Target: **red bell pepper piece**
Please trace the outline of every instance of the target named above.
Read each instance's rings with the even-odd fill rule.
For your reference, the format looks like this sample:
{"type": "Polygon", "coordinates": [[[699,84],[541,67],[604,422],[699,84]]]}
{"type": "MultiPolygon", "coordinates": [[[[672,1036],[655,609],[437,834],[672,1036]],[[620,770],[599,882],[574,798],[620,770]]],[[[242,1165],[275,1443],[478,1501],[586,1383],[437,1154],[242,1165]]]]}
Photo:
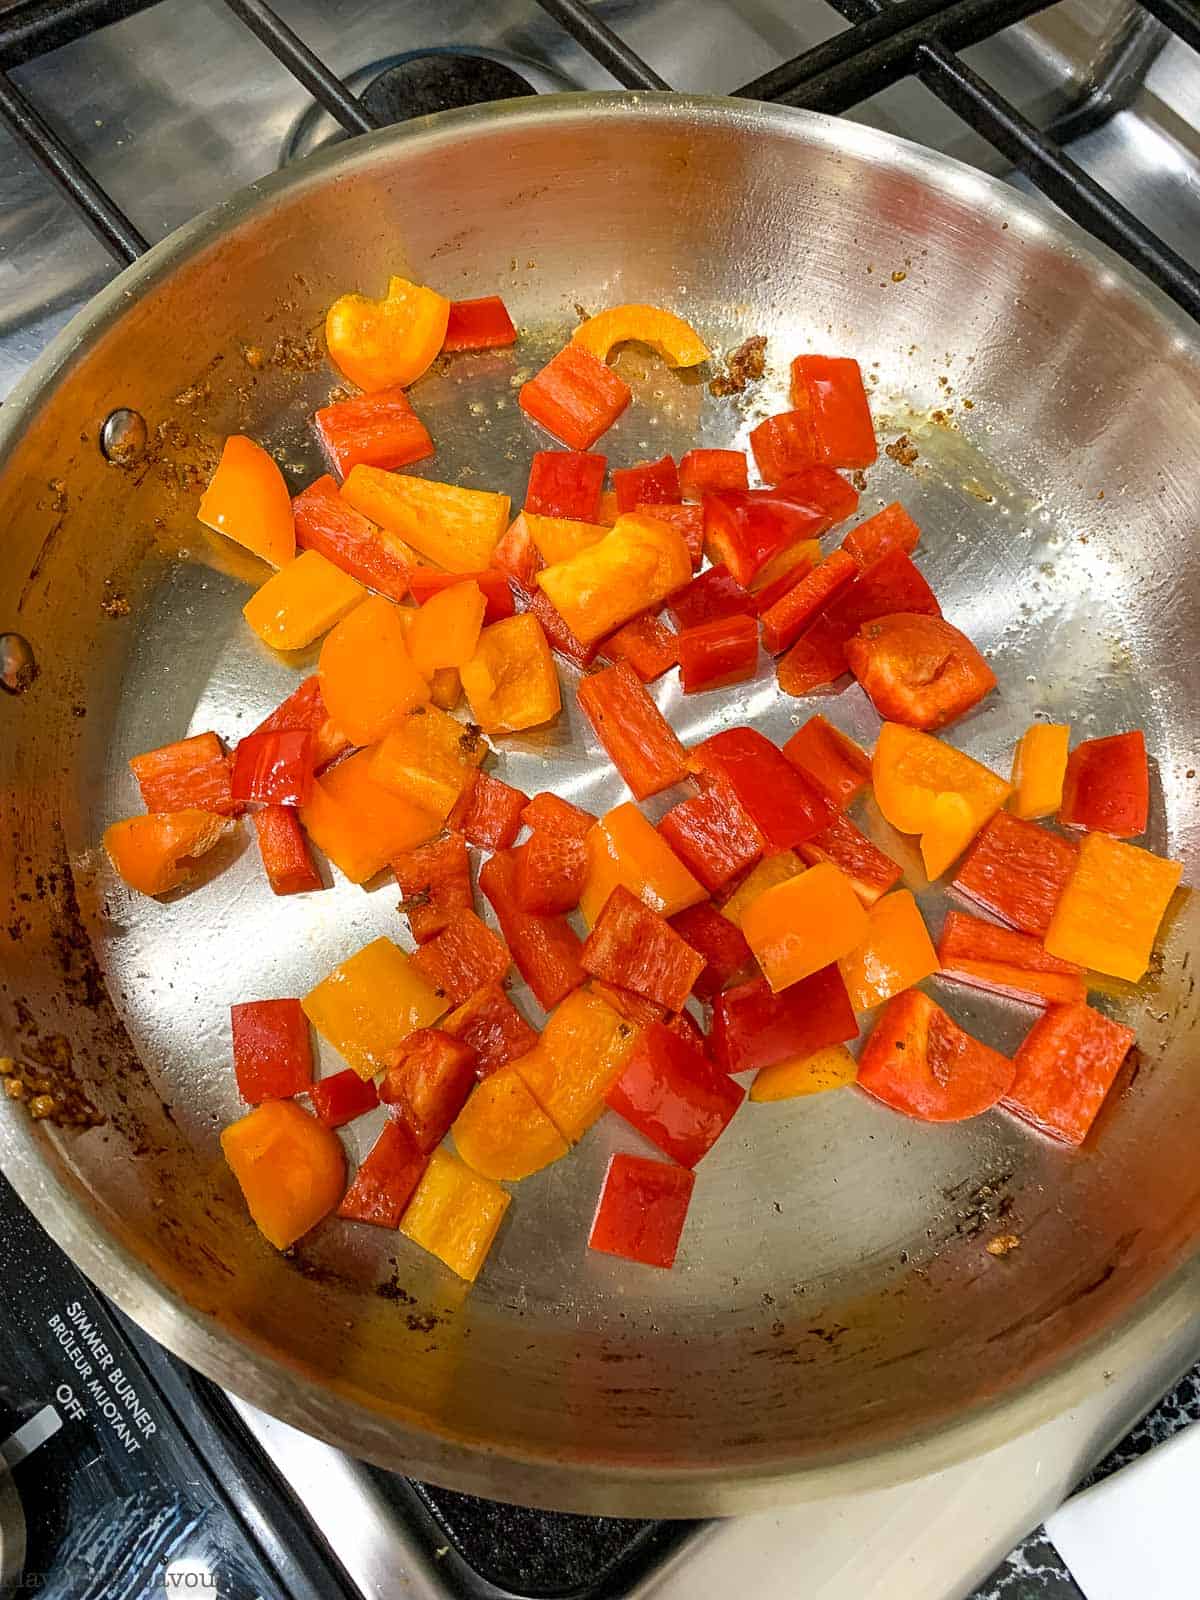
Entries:
{"type": "Polygon", "coordinates": [[[475,1072],[480,1079],[526,1054],[537,1044],[539,1036],[521,1014],[498,984],[489,984],[480,989],[465,1002],[441,1020],[441,1029],[475,1050],[475,1072]]]}
{"type": "Polygon", "coordinates": [[[586,645],[578,639],[542,589],[536,587],[526,592],[526,610],[533,612],[538,619],[553,650],[574,664],[584,668],[590,664],[601,647],[602,640],[586,645]]]}
{"type": "Polygon", "coordinates": [[[657,828],[679,858],[710,892],[720,889],[760,857],[764,846],[763,835],[739,798],[732,784],[722,776],[716,775],[705,782],[699,794],[672,807],[660,820],[657,828]]]}
{"type": "Polygon", "coordinates": [[[640,1263],[666,1269],[674,1264],[695,1180],[694,1173],[683,1167],[617,1152],[612,1156],[588,1242],[590,1248],[640,1263]]]}
{"type": "Polygon", "coordinates": [[[764,648],[774,655],[787,649],[816,617],[859,573],[853,560],[841,550],[835,550],[762,613],[764,648]]]}
{"type": "Polygon", "coordinates": [[[602,641],[599,653],[610,662],[626,661],[643,683],[654,681],[678,663],[677,635],[657,617],[646,613],[629,622],[602,641]]]}
{"type": "Polygon", "coordinates": [[[603,481],[607,464],[605,455],[576,451],[540,451],[533,454],[524,504],[525,511],[532,514],[591,523],[597,523],[603,481]]]}
{"type": "Polygon", "coordinates": [[[297,547],[301,549],[312,549],[359,581],[398,602],[407,596],[412,564],[370,520],[352,507],[341,495],[333,478],[326,475],[319,478],[292,500],[297,547]]]}
{"type": "Polygon", "coordinates": [[[215,733],[207,731],[130,758],[129,766],[138,783],[144,803],[148,812],[169,812],[190,809],[204,810],[227,816],[238,816],[244,809],[242,802],[233,796],[231,788],[231,761],[215,733]]]}
{"type": "Polygon", "coordinates": [[[354,1069],[348,1067],[342,1071],[312,1083],[308,1090],[308,1095],[317,1118],[328,1127],[335,1128],[342,1126],[374,1109],[379,1103],[378,1093],[373,1079],[362,1079],[354,1069]]]}
{"type": "Polygon", "coordinates": [[[631,389],[613,370],[578,344],[571,343],[558,353],[534,378],[523,385],[519,393],[519,406],[535,421],[570,448],[587,451],[627,407],[631,398],[631,389]]]}
{"type": "Polygon", "coordinates": [[[729,489],[745,491],[748,487],[748,463],[744,452],[724,449],[694,449],[685,453],[679,462],[679,480],[682,493],[689,498],[700,500],[705,493],[729,489]]]}
{"type": "Polygon", "coordinates": [[[910,988],[888,1001],[860,1055],[857,1084],[869,1095],[896,1110],[922,1121],[945,1122],[964,1120],[990,1109],[1010,1091],[1015,1070],[1013,1061],[969,1035],[923,992],[910,988]]]}
{"type": "Polygon", "coordinates": [[[520,830],[522,812],[530,798],[522,792],[487,773],[477,771],[450,813],[449,827],[463,834],[468,842],[482,848],[495,850],[508,848],[515,840],[520,830]]]}
{"type": "Polygon", "coordinates": [[[545,914],[562,914],[578,906],[588,869],[588,853],[582,838],[567,832],[548,829],[535,829],[528,840],[515,851],[518,864],[516,884],[517,899],[523,910],[545,914]]]}
{"type": "Polygon", "coordinates": [[[1049,954],[1040,941],[1029,935],[989,923],[964,912],[952,911],[946,917],[937,948],[940,977],[1038,1006],[1086,1001],[1087,995],[1082,968],[1049,954]]]}
{"type": "Polygon", "coordinates": [[[395,387],[336,402],[314,412],[314,425],[326,455],[341,477],[345,478],[354,466],[361,463],[387,470],[404,467],[435,454],[433,442],[424,425],[415,413],[404,389],[395,387]]]}
{"type": "Polygon", "coordinates": [[[549,916],[523,911],[516,897],[517,864],[512,850],[498,850],[479,868],[478,883],[493,907],[505,941],[522,976],[540,1006],[549,1011],[584,981],[586,975],[580,959],[583,944],[564,916],[549,916]]]}
{"type": "Polygon", "coordinates": [[[783,746],[783,755],[840,810],[847,809],[871,781],[871,759],[860,746],[818,714],[811,717],[783,746]]]}
{"type": "Polygon", "coordinates": [[[616,469],[613,474],[613,485],[617,498],[618,513],[634,511],[644,507],[679,504],[682,498],[678,470],[672,457],[668,454],[654,462],[647,462],[628,468],[616,469]]]}
{"type": "Polygon", "coordinates": [[[797,542],[817,538],[830,526],[826,514],[772,488],[743,491],[723,491],[706,494],[703,501],[705,546],[713,563],[723,563],[739,583],[748,587],[768,563],[797,542]]]}
{"type": "Polygon", "coordinates": [[[796,850],[809,866],[824,861],[831,862],[841,870],[862,902],[869,907],[902,878],[902,867],[883,852],[842,813],[838,813],[826,828],[796,846],[796,850]]]}
{"type": "Polygon", "coordinates": [[[1062,824],[1126,838],[1142,834],[1148,825],[1149,779],[1144,735],[1140,729],[1115,735],[1084,741],[1069,753],[1058,819],[1062,824]]]}
{"type": "Polygon", "coordinates": [[[1072,1145],[1082,1144],[1135,1039],[1134,1030],[1110,1020],[1082,1002],[1052,1007],[1035,1023],[1016,1053],[1014,1078],[1003,1099],[1003,1107],[1057,1140],[1072,1145]]]}
{"type": "Polygon", "coordinates": [[[746,682],[754,676],[758,658],[758,625],[753,617],[743,615],[718,619],[679,633],[677,646],[680,668],[680,680],[683,693],[690,694],[746,682]]]}
{"type": "Polygon", "coordinates": [[[280,999],[240,1003],[231,1006],[231,1019],[234,1066],[240,1095],[251,1105],[269,1099],[287,1099],[308,1089],[312,1082],[312,1060],[309,1024],[298,999],[280,999]]]}
{"type": "Polygon", "coordinates": [[[238,743],[233,756],[231,788],[234,799],[297,807],[308,803],[313,776],[312,735],[306,730],[282,730],[249,734],[238,743]]]}
{"type": "Polygon", "coordinates": [[[316,773],[350,747],[350,740],[331,722],[322,697],[319,677],[314,674],[308,678],[252,731],[256,733],[305,728],[313,734],[313,766],[316,773]]]}
{"type": "Polygon", "coordinates": [[[685,540],[694,570],[700,566],[704,552],[704,515],[702,505],[688,504],[640,503],[635,509],[640,514],[651,516],[674,527],[685,540]]]}
{"type": "Polygon", "coordinates": [[[752,616],[757,614],[756,599],[731,575],[724,563],[718,563],[698,575],[668,598],[667,609],[679,630],[698,627],[712,621],[739,615],[752,616]]]}
{"type": "Polygon", "coordinates": [[[693,1169],[721,1135],[746,1095],[744,1090],[699,1052],[657,1021],[641,1032],[622,1074],[606,1095],[608,1105],[679,1165],[693,1169]]]}
{"type": "Polygon", "coordinates": [[[657,1022],[702,1054],[707,1055],[707,1040],[703,1030],[688,1011],[672,1012],[655,1001],[625,988],[593,978],[588,988],[639,1030],[657,1022]]]}
{"type": "Polygon", "coordinates": [[[379,1090],[379,1098],[392,1109],[393,1116],[409,1127],[420,1150],[427,1155],[441,1142],[477,1081],[475,1053],[470,1045],[438,1028],[424,1028],[410,1034],[390,1059],[379,1090]]]}
{"type": "Polygon", "coordinates": [[[451,302],[444,340],[442,346],[443,352],[507,347],[516,342],[517,332],[502,299],[497,294],[465,300],[451,302]]]}
{"type": "Polygon", "coordinates": [[[851,469],[867,467],[876,460],[878,451],[872,419],[858,363],[850,358],[801,355],[792,362],[791,398],[793,406],[806,408],[810,416],[816,443],[815,459],[829,466],[851,469]]]}
{"type": "Polygon", "coordinates": [[[475,909],[465,837],[461,833],[451,832],[445,836],[395,858],[392,865],[402,896],[400,908],[407,918],[413,938],[420,944],[439,934],[460,912],[475,909]]]}
{"type": "Polygon", "coordinates": [[[266,806],[253,816],[263,867],[273,892],[282,895],[319,890],[324,886],[313,861],[303,829],[293,808],[282,806],[266,806]]]}
{"type": "Polygon", "coordinates": [[[462,910],[452,915],[440,932],[420,946],[410,959],[410,965],[425,977],[432,987],[449,997],[452,1004],[457,1005],[486,983],[502,981],[512,963],[507,948],[495,932],[484,924],[473,910],[462,910]]]}
{"type": "MultiPolygon", "coordinates": [[[[819,562],[806,552],[801,559],[775,579],[756,591],[753,596],[759,617],[763,616],[814,570],[819,562]]],[[[807,546],[807,550],[820,547],[807,546]]]]}
{"type": "Polygon", "coordinates": [[[818,618],[777,663],[777,681],[782,692],[797,696],[802,696],[833,685],[848,672],[844,645],[853,630],[825,615],[818,618]]]}
{"type": "Polygon", "coordinates": [[[807,405],[801,408],[770,416],[756,426],[749,435],[749,443],[761,476],[769,484],[775,484],[818,461],[818,448],[810,409],[807,405]]]}
{"type": "Polygon", "coordinates": [[[704,969],[693,985],[693,992],[702,1000],[710,1002],[735,979],[744,977],[754,965],[752,952],[740,929],[708,901],[686,909],[669,919],[672,927],[705,961],[704,969]]]}
{"type": "Polygon", "coordinates": [[[753,729],[740,727],[725,730],[700,743],[691,753],[691,766],[724,777],[762,834],[771,852],[789,849],[817,833],[834,819],[834,807],[762,734],[753,729]]]}
{"type": "Polygon", "coordinates": [[[859,504],[859,493],[849,481],[829,466],[817,464],[802,469],[785,477],[775,486],[778,492],[821,510],[829,517],[829,526],[834,526],[854,514],[859,504]]]}
{"type": "Polygon", "coordinates": [[[623,662],[584,677],[578,685],[577,701],[606,751],[637,800],[658,793],[687,776],[686,756],[681,743],[634,671],[623,662]]]}
{"type": "Polygon", "coordinates": [[[723,991],[714,1002],[712,1037],[715,1060],[730,1074],[766,1067],[794,1056],[808,1056],[820,1049],[855,1038],[859,1030],[840,971],[833,963],[773,995],[765,978],[759,977],[723,991]]]}
{"type": "Polygon", "coordinates": [[[842,542],[842,547],[855,561],[860,568],[866,568],[894,548],[910,554],[917,548],[920,538],[920,528],[899,502],[893,502],[848,532],[842,542]]]}
{"type": "Polygon", "coordinates": [[[1014,928],[1044,939],[1060,896],[1074,870],[1079,848],[1072,842],[1037,825],[1000,810],[977,836],[961,863],[950,886],[961,895],[1014,928]]]}
{"type": "Polygon", "coordinates": [[[515,611],[512,589],[505,573],[493,568],[466,574],[446,572],[424,567],[416,567],[410,574],[410,593],[417,604],[422,605],[434,595],[445,589],[466,582],[473,582],[479,587],[485,598],[484,626],[513,615],[515,611]]]}
{"type": "Polygon", "coordinates": [[[582,959],[583,968],[592,976],[630,989],[674,1011],[681,1011],[704,966],[704,958],[691,949],[660,915],[620,884],[612,892],[583,946],[582,959]]]}
{"type": "Polygon", "coordinates": [[[567,834],[582,841],[597,820],[594,815],[550,792],[542,791],[535,795],[522,810],[522,821],[532,830],[543,829],[567,834]]]}
{"type": "Polygon", "coordinates": [[[425,1170],[428,1158],[420,1149],[410,1129],[402,1122],[391,1120],[386,1123],[378,1138],[359,1168],[337,1211],[339,1217],[373,1224],[392,1230],[396,1229],[425,1170]]]}
{"type": "MultiPolygon", "coordinates": [[[[895,613],[864,623],[858,634],[845,643],[847,663],[882,719],[927,731],[938,730],[973,707],[996,686],[996,676],[975,646],[961,631],[940,617],[895,613]]],[[[849,562],[843,552],[833,552],[849,562]]]]}
{"type": "Polygon", "coordinates": [[[545,564],[534,542],[526,518],[522,515],[515,518],[493,549],[491,561],[527,598],[542,592],[536,586],[536,575],[545,564]]]}

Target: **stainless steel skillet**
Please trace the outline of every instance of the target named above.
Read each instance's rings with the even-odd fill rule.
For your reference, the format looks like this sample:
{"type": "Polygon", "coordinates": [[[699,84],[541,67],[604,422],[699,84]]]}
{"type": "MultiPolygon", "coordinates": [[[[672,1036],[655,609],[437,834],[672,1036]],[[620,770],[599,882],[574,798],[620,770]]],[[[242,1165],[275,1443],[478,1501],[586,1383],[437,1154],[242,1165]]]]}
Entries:
{"type": "MultiPolygon", "coordinates": [[[[189,730],[247,731],[307,666],[266,659],[238,616],[253,572],[195,528],[195,496],[228,430],[263,437],[301,485],[318,467],[305,419],[336,383],[313,334],[334,295],[402,270],[460,296],[500,290],[524,332],[516,352],[459,357],[422,381],[416,400],[439,445],[432,474],[521,494],[532,441],[514,393],[586,309],[627,300],[664,301],[692,318],[716,348],[765,332],[774,380],[743,402],[719,401],[629,350],[620,360],[637,399],[604,444],[616,463],[698,443],[732,444],[781,399],[787,358],[805,348],[853,352],[869,372],[884,434],[910,443],[870,472],[865,505],[901,496],[927,531],[924,563],[949,615],[990,652],[1002,689],[953,738],[997,764],[1035,713],[1073,721],[1080,735],[1142,724],[1157,759],[1150,843],[1196,866],[1198,488],[1194,444],[1200,376],[1195,326],[1056,217],[991,180],[871,130],[783,109],[715,99],[622,94],[550,97],[448,116],[363,138],[268,181],[174,235],[116,281],[61,335],[0,415],[0,626],[27,637],[41,671],[30,689],[0,705],[0,1040],[57,1098],[65,1127],[0,1104],[2,1168],[70,1255],[151,1333],[225,1385],[348,1450],[464,1489],[569,1508],[638,1514],[723,1513],[903,1477],[989,1445],[1070,1403],[1117,1361],[1143,1361],[1197,1309],[1194,1258],[1200,1203],[1193,910],[1185,905],[1146,991],[1114,1000],[1137,1027],[1142,1050],[1086,1152],[1067,1156],[997,1114],[950,1130],[910,1124],[850,1091],[744,1114],[704,1166],[678,1270],[655,1275],[585,1251],[586,1226],[609,1149],[632,1138],[606,1119],[571,1158],[522,1184],[487,1274],[470,1296],[397,1237],[330,1225],[283,1259],[254,1235],[217,1153],[217,1132],[237,1111],[225,1030],[231,1000],[300,991],[378,931],[401,936],[393,886],[273,901],[251,847],[233,851],[220,876],[169,904],[133,900],[113,881],[95,848],[104,823],[137,808],[126,757],[189,730]],[[103,420],[121,406],[145,417],[151,443],[142,459],[111,465],[97,446],[103,420]],[[1017,1232],[1021,1248],[996,1258],[984,1246],[998,1232],[1017,1232]]],[[[869,744],[876,721],[856,690],[813,703],[783,700],[767,674],[751,686],[665,706],[685,740],[743,719],[778,737],[816,708],[869,744]]],[[[509,741],[500,771],[524,789],[552,786],[599,810],[624,794],[571,710],[550,733],[509,741]]],[[[945,994],[959,1018],[1009,1047],[1029,1018],[945,994]]]]}

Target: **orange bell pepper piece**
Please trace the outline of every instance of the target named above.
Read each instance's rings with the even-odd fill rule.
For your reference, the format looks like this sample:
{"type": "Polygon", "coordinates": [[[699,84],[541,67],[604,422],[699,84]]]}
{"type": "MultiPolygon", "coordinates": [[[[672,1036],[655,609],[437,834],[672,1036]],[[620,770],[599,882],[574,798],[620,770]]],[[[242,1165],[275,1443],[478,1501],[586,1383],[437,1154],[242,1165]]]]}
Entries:
{"type": "Polygon", "coordinates": [[[431,705],[416,708],[373,750],[368,770],[372,781],[401,795],[413,805],[441,819],[447,817],[489,750],[477,729],[470,727],[431,705]]]}
{"type": "Polygon", "coordinates": [[[666,919],[707,898],[707,891],[684,865],[665,840],[631,801],[610,810],[587,834],[588,870],[579,905],[586,924],[593,927],[613,889],[620,883],[666,919]]]}
{"type": "Polygon", "coordinates": [[[482,1268],[512,1197],[493,1181],[477,1173],[444,1148],[434,1150],[416,1192],[400,1222],[399,1232],[437,1257],[462,1279],[473,1282],[482,1268]]]}
{"type": "Polygon", "coordinates": [[[389,1055],[416,1029],[430,1027],[450,1008],[448,998],[436,992],[412,964],[407,955],[385,936],[375,939],[339,965],[301,999],[302,1008],[316,1030],[364,1080],[387,1067],[389,1055]]]}
{"type": "Polygon", "coordinates": [[[794,1057],[761,1069],[755,1074],[748,1096],[754,1102],[775,1102],[823,1092],[853,1083],[857,1075],[857,1063],[844,1044],[835,1044],[819,1050],[808,1056],[794,1057]]]}
{"type": "Polygon", "coordinates": [[[438,668],[430,680],[430,695],[432,704],[442,710],[453,710],[459,703],[462,697],[462,684],[459,669],[454,667],[438,668]]]}
{"type": "Polygon", "coordinates": [[[509,524],[510,499],[507,495],[460,487],[418,477],[403,475],[360,464],[351,469],[340,492],[353,508],[419,552],[424,558],[447,571],[468,574],[489,566],[494,550],[509,524]]]}
{"type": "Polygon", "coordinates": [[[1076,867],[1058,901],[1043,944],[1049,954],[1105,974],[1137,982],[1145,975],[1161,921],[1182,876],[1182,864],[1157,857],[1144,849],[1101,833],[1089,833],[1081,840],[1076,867]]]}
{"type": "Polygon", "coordinates": [[[276,566],[281,568],[295,556],[295,536],[291,497],[279,467],[263,447],[243,435],[227,437],[218,467],[200,501],[196,515],[201,522],[276,566]]]}
{"type": "Polygon", "coordinates": [[[635,513],[621,515],[603,540],[538,573],[536,580],[574,635],[586,645],[603,638],[640,613],[656,607],[691,579],[693,565],[685,539],[673,526],[653,517],[635,513]]]}
{"type": "Polygon", "coordinates": [[[523,511],[514,522],[523,526],[520,532],[513,533],[514,540],[526,533],[546,565],[556,565],[596,544],[606,536],[609,528],[605,525],[558,517],[546,516],[523,511]]]}
{"type": "Polygon", "coordinates": [[[570,1148],[513,1065],[489,1074],[473,1091],[450,1129],[460,1156],[476,1172],[494,1180],[519,1181],[568,1154],[570,1148]]]}
{"type": "Polygon", "coordinates": [[[406,643],[408,617],[395,604],[381,596],[370,596],[335,627],[321,647],[318,665],[322,696],[329,715],[355,745],[364,746],[377,742],[413,708],[430,700],[429,685],[413,664],[406,643]]]}
{"type": "Polygon", "coordinates": [[[428,368],[443,346],[450,310],[450,301],[428,288],[394,275],[389,281],[387,297],[379,301],[358,293],[346,293],[333,303],[326,315],[325,336],[330,356],[339,369],[360,388],[368,392],[411,384],[428,368]]]}
{"type": "Polygon", "coordinates": [[[551,1014],[534,1049],[520,1057],[512,1064],[561,1135],[571,1143],[576,1143],[601,1114],[609,1090],[623,1071],[637,1037],[637,1029],[596,993],[579,988],[566,997],[551,1014]]]}
{"type": "Polygon", "coordinates": [[[474,655],[482,627],[487,601],[477,582],[467,581],[436,592],[420,606],[408,627],[407,646],[414,665],[432,683],[435,673],[447,669],[459,669],[474,655]]]}
{"type": "Polygon", "coordinates": [[[314,550],[306,550],[267,580],[243,607],[243,614],[250,627],[266,644],[279,651],[302,649],[331,628],[367,597],[367,589],[314,550]]]}
{"type": "Polygon", "coordinates": [[[223,1154],[239,1185],[251,1217],[260,1232],[276,1249],[285,1250],[333,1210],[346,1190],[345,1153],[337,1134],[291,1100],[268,1100],[224,1129],[220,1137],[223,1154]]]}
{"type": "Polygon", "coordinates": [[[746,911],[765,891],[798,876],[808,869],[805,862],[794,850],[787,849],[767,857],[756,864],[720,908],[723,916],[740,928],[746,911]]]}
{"type": "Polygon", "coordinates": [[[164,894],[186,882],[192,875],[196,860],[208,852],[236,823],[211,811],[190,808],[173,812],[161,812],[135,816],[112,824],[104,831],[103,844],[114,869],[130,888],[150,896],[164,894]]]}
{"type": "Polygon", "coordinates": [[[1020,819],[1038,819],[1055,815],[1061,804],[1068,756],[1070,725],[1035,723],[1023,734],[1014,754],[1012,777],[1013,792],[1007,806],[1020,819]]]}
{"type": "Polygon", "coordinates": [[[742,931],[774,993],[843,958],[863,943],[869,930],[868,915],[844,874],[830,863],[821,863],[765,892],[752,902],[742,917],[742,931]]]}
{"type": "Polygon", "coordinates": [[[474,655],[460,669],[461,682],[469,703],[473,719],[490,735],[518,731],[545,723],[557,716],[561,706],[561,693],[553,656],[539,620],[530,612],[523,612],[482,629],[474,655]]]}
{"type": "Polygon", "coordinates": [[[440,831],[443,819],[413,804],[411,800],[377,783],[370,773],[375,752],[367,748],[353,754],[313,781],[308,802],[300,811],[301,821],[310,838],[352,883],[366,883],[396,857],[425,843],[440,831]]]}
{"type": "Polygon", "coordinates": [[[884,818],[902,833],[919,834],[921,852],[928,877],[934,880],[950,867],[978,832],[1003,805],[1011,790],[1011,785],[977,761],[926,733],[886,721],[882,727],[871,766],[875,797],[884,818]]]}
{"type": "Polygon", "coordinates": [[[671,312],[650,305],[630,303],[608,309],[584,321],[572,335],[572,343],[582,346],[601,361],[606,361],[617,344],[632,341],[649,346],[671,367],[684,368],[698,365],[709,358],[710,352],[693,328],[684,320],[671,312]]]}
{"type": "Polygon", "coordinates": [[[911,892],[901,889],[881,897],[867,910],[868,928],[864,941],[840,960],[839,964],[851,1004],[857,1012],[871,1009],[937,971],[939,962],[920,911],[911,892]]]}

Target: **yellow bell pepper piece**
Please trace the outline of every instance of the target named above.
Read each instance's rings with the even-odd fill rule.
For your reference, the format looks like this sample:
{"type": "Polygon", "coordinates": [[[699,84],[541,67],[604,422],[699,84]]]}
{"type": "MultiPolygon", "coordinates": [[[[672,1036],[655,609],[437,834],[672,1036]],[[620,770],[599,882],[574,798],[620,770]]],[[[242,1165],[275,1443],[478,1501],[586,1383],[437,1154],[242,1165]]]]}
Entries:
{"type": "Polygon", "coordinates": [[[767,890],[798,876],[807,870],[807,865],[792,849],[786,849],[759,861],[720,908],[723,915],[741,929],[746,909],[767,890]]]}
{"type": "Polygon", "coordinates": [[[499,621],[482,630],[474,656],[460,668],[461,680],[474,720],[491,735],[533,728],[553,719],[561,708],[561,692],[553,657],[539,620],[529,611],[499,621]]]}
{"type": "Polygon", "coordinates": [[[315,550],[305,550],[266,581],[243,607],[243,614],[253,631],[270,647],[282,651],[302,649],[343,619],[355,607],[368,596],[366,588],[315,550]]]}
{"type": "Polygon", "coordinates": [[[402,796],[416,806],[444,820],[483,760],[489,748],[478,730],[459,721],[432,705],[416,708],[374,748],[368,770],[372,781],[402,796]]]}
{"type": "Polygon", "coordinates": [[[488,567],[495,547],[509,524],[510,499],[507,495],[465,488],[358,464],[352,468],[341,488],[342,495],[356,510],[411,545],[427,560],[448,571],[468,574],[488,567]]]}
{"type": "Polygon", "coordinates": [[[301,999],[301,1006],[316,1030],[364,1080],[385,1068],[388,1055],[415,1029],[429,1027],[449,1009],[449,998],[434,990],[399,947],[385,937],[379,937],[333,969],[329,975],[301,999]]]}
{"type": "Polygon", "coordinates": [[[494,1180],[519,1181],[568,1154],[569,1146],[513,1065],[491,1072],[472,1092],[451,1128],[458,1154],[474,1171],[494,1180]]]}
{"type": "Polygon", "coordinates": [[[546,516],[522,512],[515,522],[523,525],[544,563],[549,566],[557,565],[583,550],[595,545],[609,533],[609,526],[570,519],[546,516]]]}
{"type": "Polygon", "coordinates": [[[657,606],[692,577],[691,557],[682,534],[670,524],[641,513],[623,514],[600,541],[537,574],[538,583],[577,638],[586,645],[608,635],[635,616],[657,606]]]}
{"type": "Polygon", "coordinates": [[[351,381],[367,392],[412,384],[436,358],[444,341],[450,307],[449,300],[427,287],[393,275],[386,298],[378,301],[357,293],[345,294],[333,303],[326,315],[325,334],[330,357],[351,381]]]}
{"type": "Polygon", "coordinates": [[[710,352],[693,328],[680,317],[664,309],[644,304],[630,303],[608,309],[588,319],[578,327],[572,336],[572,342],[580,345],[602,361],[606,361],[613,348],[622,342],[633,341],[649,346],[671,367],[684,368],[697,365],[708,359],[710,352]]]}
{"type": "Polygon", "coordinates": [[[1111,976],[1137,983],[1145,974],[1161,922],[1182,875],[1183,864],[1160,858],[1139,847],[1101,833],[1087,833],[1081,841],[1076,867],[1057,903],[1043,946],[1049,954],[1111,976]]]}
{"type": "Polygon", "coordinates": [[[901,888],[881,897],[867,910],[868,928],[864,941],[840,960],[839,965],[852,1007],[858,1012],[871,1009],[936,972],[940,965],[921,913],[911,892],[901,888]]]}
{"type": "Polygon", "coordinates": [[[462,1279],[474,1282],[491,1247],[512,1197],[495,1182],[477,1173],[443,1148],[434,1150],[417,1189],[400,1222],[399,1232],[437,1257],[462,1279]]]}
{"type": "Polygon", "coordinates": [[[512,1065],[564,1138],[572,1143],[577,1142],[602,1113],[608,1091],[624,1069],[637,1037],[637,1030],[598,995],[579,988],[566,997],[551,1014],[534,1049],[517,1059],[512,1065]]]}
{"type": "Polygon", "coordinates": [[[838,1044],[826,1047],[806,1057],[794,1057],[759,1070],[750,1086],[749,1097],[754,1102],[774,1102],[823,1092],[853,1083],[857,1075],[857,1063],[845,1045],[838,1044]]]}
{"type": "Polygon", "coordinates": [[[885,819],[902,833],[919,834],[922,857],[928,877],[934,880],[949,868],[983,826],[1004,805],[1012,786],[986,767],[932,735],[894,723],[883,724],[872,761],[872,780],[875,799],[885,819]]]}
{"type": "Polygon", "coordinates": [[[1035,723],[1023,734],[1014,754],[1012,777],[1013,792],[1007,805],[1011,812],[1021,819],[1038,819],[1055,815],[1061,806],[1064,779],[1067,764],[1070,726],[1035,723]]]}
{"type": "Polygon", "coordinates": [[[632,801],[610,810],[585,836],[588,859],[587,874],[579,905],[586,924],[593,927],[613,889],[621,883],[666,919],[708,897],[706,891],[632,801]]]}

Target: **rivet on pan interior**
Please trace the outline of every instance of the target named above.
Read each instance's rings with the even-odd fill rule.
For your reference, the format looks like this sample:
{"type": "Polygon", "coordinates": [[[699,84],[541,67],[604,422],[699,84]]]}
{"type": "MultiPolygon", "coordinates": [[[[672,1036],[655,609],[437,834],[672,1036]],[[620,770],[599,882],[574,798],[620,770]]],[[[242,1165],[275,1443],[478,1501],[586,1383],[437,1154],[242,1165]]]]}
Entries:
{"type": "Polygon", "coordinates": [[[0,688],[11,694],[21,694],[31,686],[38,674],[38,668],[30,643],[21,635],[14,632],[0,633],[0,688]]]}
{"type": "Polygon", "coordinates": [[[144,455],[148,439],[146,422],[140,413],[129,408],[121,407],[111,412],[101,427],[99,440],[102,453],[111,464],[125,466],[137,462],[144,455]]]}

